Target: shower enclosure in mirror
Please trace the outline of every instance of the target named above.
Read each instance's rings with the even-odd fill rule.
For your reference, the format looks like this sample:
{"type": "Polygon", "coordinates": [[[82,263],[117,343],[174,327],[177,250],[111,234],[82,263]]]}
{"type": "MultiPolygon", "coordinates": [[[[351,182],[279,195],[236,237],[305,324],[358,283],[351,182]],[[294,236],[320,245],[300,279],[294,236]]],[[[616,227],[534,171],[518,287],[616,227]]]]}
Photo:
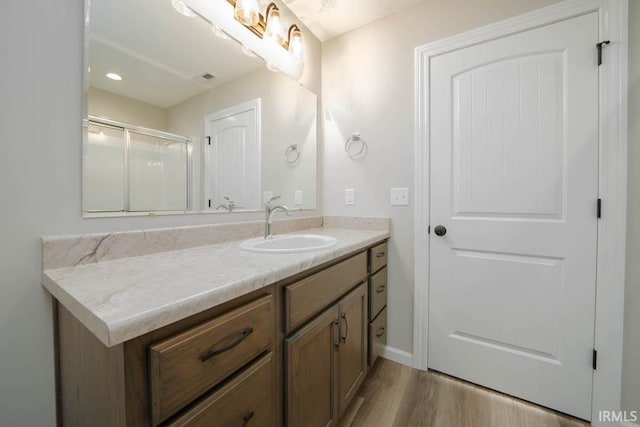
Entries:
{"type": "Polygon", "coordinates": [[[83,194],[83,210],[88,213],[117,212],[185,211],[190,209],[189,175],[190,175],[191,154],[190,140],[184,137],[102,118],[90,116],[85,123],[87,135],[83,152],[83,169],[84,173],[83,194]]]}
{"type": "Polygon", "coordinates": [[[265,195],[281,195],[283,203],[294,209],[316,209],[317,96],[283,74],[267,70],[263,60],[246,54],[237,42],[227,38],[199,16],[185,16],[172,7],[172,0],[91,0],[85,35],[85,118],[83,150],[83,212],[85,216],[105,216],[147,213],[234,212],[262,210],[265,195]],[[291,161],[291,147],[295,147],[295,161],[291,161]]]}

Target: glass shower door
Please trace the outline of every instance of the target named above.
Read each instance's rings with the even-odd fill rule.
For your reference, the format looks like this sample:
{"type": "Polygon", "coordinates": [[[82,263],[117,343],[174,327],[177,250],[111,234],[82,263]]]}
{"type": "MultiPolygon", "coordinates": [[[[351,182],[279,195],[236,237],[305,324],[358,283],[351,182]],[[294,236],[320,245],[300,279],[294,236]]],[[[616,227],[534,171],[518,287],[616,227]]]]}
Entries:
{"type": "Polygon", "coordinates": [[[128,178],[129,182],[129,211],[135,212],[158,211],[183,211],[188,209],[187,189],[188,163],[187,143],[159,136],[154,136],[136,131],[128,130],[129,144],[128,178]]]}

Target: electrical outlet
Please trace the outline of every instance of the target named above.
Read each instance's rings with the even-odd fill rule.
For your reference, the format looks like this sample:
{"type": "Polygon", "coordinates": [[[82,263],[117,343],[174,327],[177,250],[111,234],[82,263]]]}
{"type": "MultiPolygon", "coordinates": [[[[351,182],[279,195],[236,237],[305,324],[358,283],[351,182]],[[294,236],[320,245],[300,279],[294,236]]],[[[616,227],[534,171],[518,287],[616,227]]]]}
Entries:
{"type": "Polygon", "coordinates": [[[409,188],[391,188],[390,193],[390,201],[392,206],[409,206],[409,188]]]}
{"type": "Polygon", "coordinates": [[[294,204],[297,205],[302,205],[303,203],[303,193],[301,190],[298,190],[294,191],[294,204]]]}
{"type": "Polygon", "coordinates": [[[355,190],[353,189],[345,189],[345,205],[355,205],[355,190]]]}

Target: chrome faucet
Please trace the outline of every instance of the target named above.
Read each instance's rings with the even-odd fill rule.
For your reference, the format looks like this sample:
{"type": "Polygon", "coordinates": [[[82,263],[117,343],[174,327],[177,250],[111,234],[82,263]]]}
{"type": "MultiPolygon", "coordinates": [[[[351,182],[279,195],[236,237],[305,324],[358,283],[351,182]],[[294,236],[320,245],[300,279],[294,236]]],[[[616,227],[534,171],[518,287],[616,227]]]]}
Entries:
{"type": "Polygon", "coordinates": [[[224,198],[227,202],[227,204],[221,203],[223,204],[219,204],[216,208],[216,210],[220,210],[221,208],[228,211],[229,212],[233,212],[234,208],[238,208],[235,204],[233,200],[226,196],[224,196],[224,198]]]}
{"type": "Polygon", "coordinates": [[[272,223],[273,215],[276,211],[281,210],[285,211],[287,216],[291,215],[290,209],[283,205],[272,206],[272,202],[280,198],[280,196],[276,196],[269,199],[265,204],[265,234],[264,238],[268,239],[272,238],[272,223]]]}

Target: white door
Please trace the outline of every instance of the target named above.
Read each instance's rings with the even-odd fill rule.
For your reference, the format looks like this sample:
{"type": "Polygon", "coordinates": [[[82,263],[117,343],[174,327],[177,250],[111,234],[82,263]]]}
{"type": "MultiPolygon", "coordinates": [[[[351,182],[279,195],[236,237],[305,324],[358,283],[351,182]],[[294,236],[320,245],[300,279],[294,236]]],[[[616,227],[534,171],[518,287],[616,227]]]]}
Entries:
{"type": "Polygon", "coordinates": [[[585,419],[590,419],[591,405],[597,229],[598,159],[598,71],[595,46],[598,41],[598,15],[593,13],[433,57],[430,65],[431,181],[430,287],[428,364],[430,368],[585,419]],[[440,237],[433,231],[438,224],[445,227],[447,233],[440,237]]]}
{"type": "Polygon", "coordinates": [[[223,205],[228,207],[230,199],[238,210],[261,208],[261,157],[259,127],[260,114],[259,100],[253,102],[214,113],[206,117],[207,133],[210,137],[205,146],[205,205],[213,210],[221,210],[223,205]]]}

